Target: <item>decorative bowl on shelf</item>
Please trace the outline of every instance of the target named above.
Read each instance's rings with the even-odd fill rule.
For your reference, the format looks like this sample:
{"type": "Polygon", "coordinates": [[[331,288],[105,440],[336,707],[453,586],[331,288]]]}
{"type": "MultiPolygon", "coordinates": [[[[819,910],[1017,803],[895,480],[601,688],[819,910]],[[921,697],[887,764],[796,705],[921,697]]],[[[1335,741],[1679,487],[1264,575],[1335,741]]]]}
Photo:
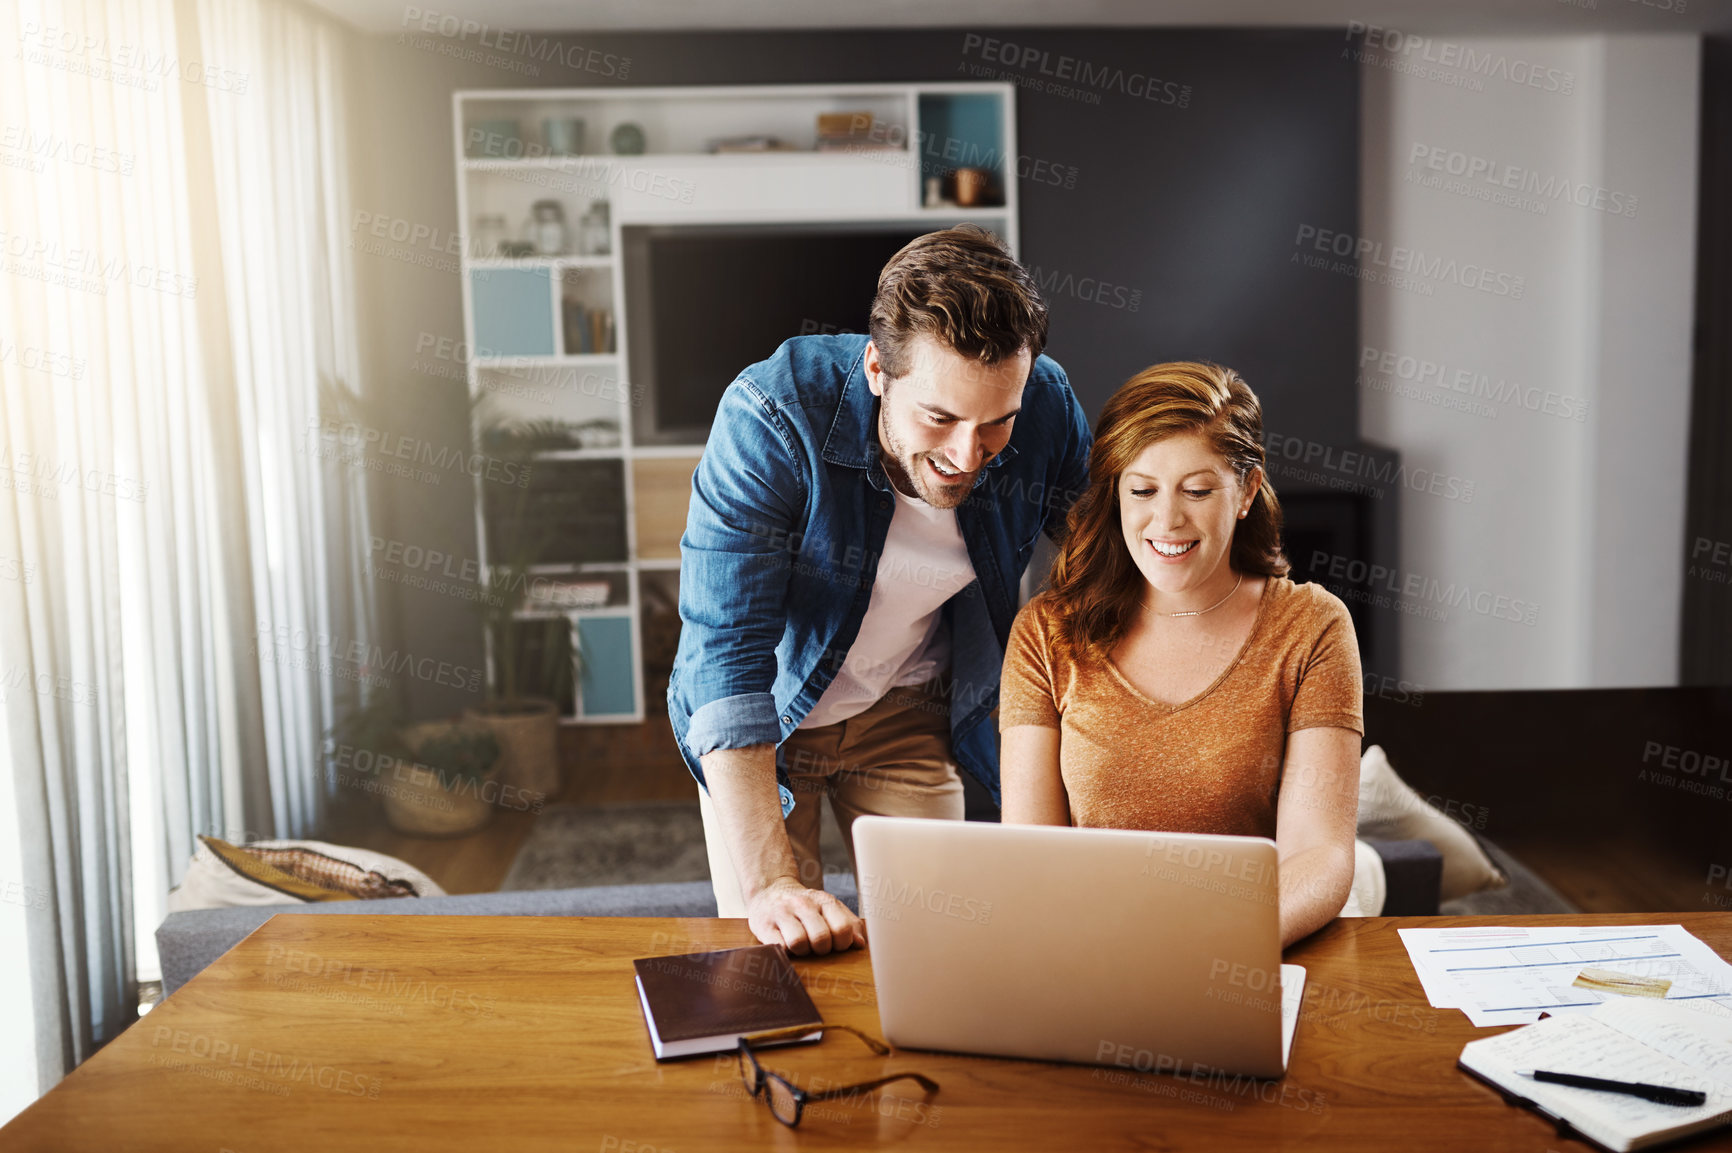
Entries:
{"type": "Polygon", "coordinates": [[[614,153],[621,155],[639,155],[644,153],[646,146],[646,138],[643,129],[634,122],[626,121],[615,126],[610,135],[610,144],[614,153]]]}

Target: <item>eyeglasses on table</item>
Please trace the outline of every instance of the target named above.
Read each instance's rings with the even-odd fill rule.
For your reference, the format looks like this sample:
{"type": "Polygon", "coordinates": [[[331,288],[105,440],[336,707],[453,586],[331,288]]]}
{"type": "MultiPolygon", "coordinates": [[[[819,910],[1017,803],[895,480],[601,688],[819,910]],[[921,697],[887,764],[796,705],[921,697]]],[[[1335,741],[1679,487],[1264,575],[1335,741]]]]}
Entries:
{"type": "Polygon", "coordinates": [[[930,1093],[940,1089],[937,1082],[919,1073],[905,1072],[860,1083],[836,1087],[819,1092],[809,1092],[798,1087],[781,1074],[763,1068],[753,1050],[752,1045],[803,1037],[813,1032],[843,1031],[854,1035],[879,1055],[889,1055],[890,1049],[886,1044],[852,1026],[832,1025],[804,1026],[746,1035],[739,1039],[737,1057],[741,1079],[753,1097],[763,1096],[770,1111],[776,1119],[791,1128],[797,1126],[808,1103],[864,1092],[901,1080],[914,1080],[930,1093]]]}

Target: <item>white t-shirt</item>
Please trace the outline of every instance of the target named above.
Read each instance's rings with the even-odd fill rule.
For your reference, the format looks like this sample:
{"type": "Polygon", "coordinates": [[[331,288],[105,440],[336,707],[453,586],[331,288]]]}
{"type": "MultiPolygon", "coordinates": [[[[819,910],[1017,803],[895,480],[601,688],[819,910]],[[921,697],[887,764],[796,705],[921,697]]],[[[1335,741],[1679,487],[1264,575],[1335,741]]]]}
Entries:
{"type": "Polygon", "coordinates": [[[869,603],[857,637],[836,676],[798,727],[804,729],[834,723],[864,712],[894,686],[923,683],[938,674],[948,662],[948,639],[939,632],[942,603],[976,579],[953,509],[938,509],[892,488],[898,498],[878,565],[869,603]]]}

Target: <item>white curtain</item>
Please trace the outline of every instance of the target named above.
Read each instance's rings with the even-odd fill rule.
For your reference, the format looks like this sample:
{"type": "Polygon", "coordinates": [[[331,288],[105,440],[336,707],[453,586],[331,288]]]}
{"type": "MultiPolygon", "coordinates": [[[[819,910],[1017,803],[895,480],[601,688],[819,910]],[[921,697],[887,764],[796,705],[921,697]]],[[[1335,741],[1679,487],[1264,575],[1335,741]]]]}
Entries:
{"type": "Polygon", "coordinates": [[[359,670],[343,667],[344,653],[372,618],[371,584],[364,579],[366,520],[361,473],[319,452],[320,392],[339,388],[358,393],[359,361],[351,255],[347,242],[349,171],[343,90],[345,33],[294,6],[265,0],[198,0],[201,51],[244,82],[249,99],[208,91],[214,193],[236,392],[239,460],[252,569],[253,613],[245,625],[260,655],[262,714],[277,836],[299,836],[322,816],[323,784],[316,773],[320,740],[359,670]]]}
{"type": "Polygon", "coordinates": [[[0,1122],[135,1019],[139,968],[151,975],[150,935],[199,835],[306,836],[318,823],[329,787],[319,771],[318,745],[353,682],[327,676],[333,643],[370,640],[372,613],[361,567],[367,532],[362,475],[307,451],[322,388],[359,391],[351,270],[343,241],[347,207],[343,31],[280,0],[26,0],[0,8],[0,33],[17,47],[0,69],[0,954],[0,1122]]]}

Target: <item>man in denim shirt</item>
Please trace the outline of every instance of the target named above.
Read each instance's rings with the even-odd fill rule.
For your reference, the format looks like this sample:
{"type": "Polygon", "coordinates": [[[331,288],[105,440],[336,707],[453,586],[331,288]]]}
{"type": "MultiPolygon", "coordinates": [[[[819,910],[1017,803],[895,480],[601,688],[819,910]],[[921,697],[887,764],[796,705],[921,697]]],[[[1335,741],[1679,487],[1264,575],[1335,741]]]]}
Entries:
{"type": "Polygon", "coordinates": [[[1086,486],[1091,433],[1062,369],[1044,354],[1048,313],[1032,279],[991,233],[967,224],[915,239],[881,273],[869,320],[870,335],[794,337],[726,389],[696,472],[682,549],[679,648],[668,691],[670,717],[683,756],[697,780],[720,916],[745,916],[758,939],[820,954],[864,943],[864,923],[823,889],[818,849],[820,793],[829,796],[845,833],[860,813],[963,818],[962,767],[999,800],[995,708],[1004,646],[1019,605],[1019,584],[1041,531],[1057,538],[1070,503],[1086,486]]]}

